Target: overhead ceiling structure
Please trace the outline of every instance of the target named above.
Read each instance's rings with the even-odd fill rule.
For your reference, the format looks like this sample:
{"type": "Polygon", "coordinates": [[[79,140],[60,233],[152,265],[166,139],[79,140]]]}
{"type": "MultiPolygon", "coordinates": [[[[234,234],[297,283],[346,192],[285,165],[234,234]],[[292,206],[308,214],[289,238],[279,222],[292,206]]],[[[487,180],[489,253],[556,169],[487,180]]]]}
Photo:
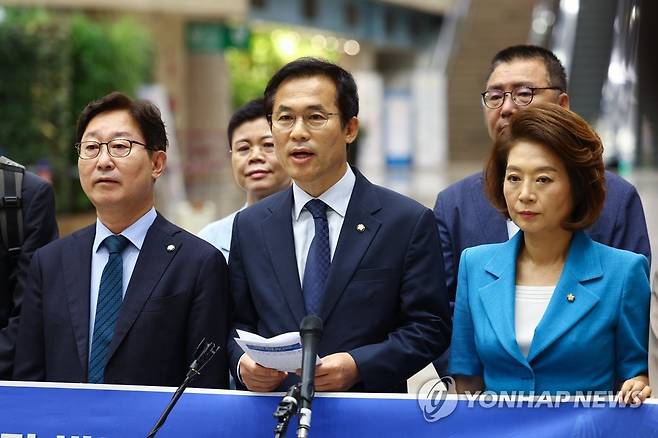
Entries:
{"type": "Polygon", "coordinates": [[[32,6],[71,9],[122,11],[127,11],[149,13],[165,13],[208,18],[221,18],[242,19],[247,16],[249,8],[249,0],[234,0],[228,1],[214,0],[88,0],[0,0],[0,5],[13,6],[32,6]]]}
{"type": "Polygon", "coordinates": [[[458,0],[377,0],[383,3],[393,4],[419,10],[420,11],[426,12],[438,15],[442,15],[452,8],[452,7],[458,0]]]}

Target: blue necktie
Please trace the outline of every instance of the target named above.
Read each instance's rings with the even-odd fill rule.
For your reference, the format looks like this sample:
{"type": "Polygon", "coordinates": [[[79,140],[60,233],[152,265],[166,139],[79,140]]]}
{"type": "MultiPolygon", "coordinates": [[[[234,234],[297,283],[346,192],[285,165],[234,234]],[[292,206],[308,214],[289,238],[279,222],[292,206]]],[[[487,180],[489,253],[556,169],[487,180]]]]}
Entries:
{"type": "Polygon", "coordinates": [[[110,344],[114,331],[116,321],[122,304],[123,264],[121,253],[130,242],[126,237],[119,235],[113,235],[107,237],[102,243],[109,250],[109,258],[103,270],[100,283],[89,363],[88,378],[88,383],[104,383],[104,372],[108,357],[110,344]]]}
{"type": "Polygon", "coordinates": [[[318,199],[312,199],[304,206],[312,215],[314,219],[315,229],[315,235],[312,241],[308,252],[304,274],[303,283],[303,293],[307,314],[319,314],[324,294],[325,286],[329,271],[331,260],[329,238],[328,223],[326,213],[327,205],[322,201],[318,199]]]}

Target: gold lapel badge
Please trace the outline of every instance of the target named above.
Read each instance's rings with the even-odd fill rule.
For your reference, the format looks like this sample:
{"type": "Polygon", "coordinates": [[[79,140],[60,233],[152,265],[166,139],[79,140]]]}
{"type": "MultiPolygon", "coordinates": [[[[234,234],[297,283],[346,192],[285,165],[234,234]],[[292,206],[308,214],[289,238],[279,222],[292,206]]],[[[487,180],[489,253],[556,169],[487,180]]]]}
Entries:
{"type": "Polygon", "coordinates": [[[361,223],[356,226],[356,230],[360,233],[362,233],[366,230],[366,226],[363,224],[361,223]]]}
{"type": "Polygon", "coordinates": [[[175,245],[171,244],[169,244],[166,248],[167,252],[172,252],[176,249],[175,245]]]}
{"type": "Polygon", "coordinates": [[[573,303],[575,301],[576,297],[571,293],[569,293],[566,298],[569,303],[573,303]]]}

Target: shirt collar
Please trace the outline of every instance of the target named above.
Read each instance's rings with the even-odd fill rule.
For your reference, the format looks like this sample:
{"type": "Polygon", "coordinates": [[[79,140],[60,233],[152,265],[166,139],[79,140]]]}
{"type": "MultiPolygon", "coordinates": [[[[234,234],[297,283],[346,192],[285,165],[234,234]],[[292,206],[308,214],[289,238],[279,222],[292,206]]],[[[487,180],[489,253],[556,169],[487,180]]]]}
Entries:
{"type": "MultiPolygon", "coordinates": [[[[353,188],[355,184],[356,178],[354,173],[348,164],[347,169],[343,177],[331,187],[316,198],[321,200],[342,217],[345,216],[353,188]]],[[[307,193],[302,189],[293,181],[293,192],[294,204],[293,211],[294,219],[298,220],[301,213],[307,202],[314,198],[307,193]]]]}
{"type": "MultiPolygon", "coordinates": [[[[154,206],[148,212],[120,233],[122,235],[128,239],[138,250],[141,250],[144,241],[148,230],[155,220],[157,216],[154,206]]],[[[96,253],[101,243],[109,236],[114,234],[97,217],[96,226],[96,230],[95,237],[92,249],[92,253],[96,253]]]]}

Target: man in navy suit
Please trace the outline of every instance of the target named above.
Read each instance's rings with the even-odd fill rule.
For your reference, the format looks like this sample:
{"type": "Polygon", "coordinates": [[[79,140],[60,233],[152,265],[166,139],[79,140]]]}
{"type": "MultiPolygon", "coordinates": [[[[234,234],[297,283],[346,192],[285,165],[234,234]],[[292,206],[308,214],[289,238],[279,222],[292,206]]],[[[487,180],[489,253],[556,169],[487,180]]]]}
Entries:
{"type": "MultiPolygon", "coordinates": [[[[552,52],[538,46],[512,46],[501,51],[493,57],[485,91],[482,95],[484,115],[490,138],[494,139],[507,125],[511,116],[517,111],[539,102],[552,102],[568,108],[567,80],[563,66],[552,52]]],[[[467,248],[483,244],[505,242],[519,229],[492,207],[485,196],[483,186],[483,173],[479,172],[455,183],[438,194],[434,209],[434,213],[440,237],[446,281],[452,303],[455,298],[457,271],[462,251],[467,248]]],[[[651,253],[649,239],[641,201],[635,187],[615,174],[606,171],[606,199],[600,219],[586,232],[595,240],[607,245],[645,255],[650,262],[651,253]]]]}
{"type": "MultiPolygon", "coordinates": [[[[442,271],[438,237],[430,210],[399,194],[373,184],[347,164],[347,145],[355,140],[358,132],[358,99],[356,85],[351,75],[336,65],[312,58],[302,58],[286,65],[272,77],[265,91],[266,106],[278,158],[293,180],[293,187],[273,195],[238,213],[234,223],[229,266],[231,290],[234,301],[233,328],[245,330],[267,337],[298,330],[304,315],[317,314],[324,322],[324,333],[318,348],[322,363],[316,367],[315,388],[320,391],[345,391],[406,392],[406,380],[446,349],[450,335],[449,308],[442,271]]],[[[229,346],[231,372],[237,372],[236,380],[254,392],[287,388],[297,377],[254,363],[231,338],[229,346]]]]}
{"type": "MultiPolygon", "coordinates": [[[[212,340],[224,348],[227,334],[227,272],[224,258],[213,246],[170,223],[154,210],[154,185],[165,169],[167,138],[159,110],[149,102],[133,100],[119,93],[112,93],[86,106],[78,120],[77,135],[78,168],[82,187],[96,209],[97,223],[41,248],[33,256],[26,288],[17,342],[14,375],[16,379],[26,380],[178,386],[184,379],[198,343],[204,338],[212,340]]],[[[206,387],[226,387],[228,378],[225,356],[222,351],[204,370],[194,384],[206,387]]]]}
{"type": "Polygon", "coordinates": [[[14,347],[20,312],[20,308],[28,270],[32,256],[37,249],[58,238],[58,231],[55,215],[55,199],[52,187],[49,183],[33,173],[24,171],[21,193],[22,202],[21,211],[24,239],[19,253],[13,257],[9,252],[4,237],[0,235],[0,380],[6,380],[11,378],[13,365],[14,347]]]}

